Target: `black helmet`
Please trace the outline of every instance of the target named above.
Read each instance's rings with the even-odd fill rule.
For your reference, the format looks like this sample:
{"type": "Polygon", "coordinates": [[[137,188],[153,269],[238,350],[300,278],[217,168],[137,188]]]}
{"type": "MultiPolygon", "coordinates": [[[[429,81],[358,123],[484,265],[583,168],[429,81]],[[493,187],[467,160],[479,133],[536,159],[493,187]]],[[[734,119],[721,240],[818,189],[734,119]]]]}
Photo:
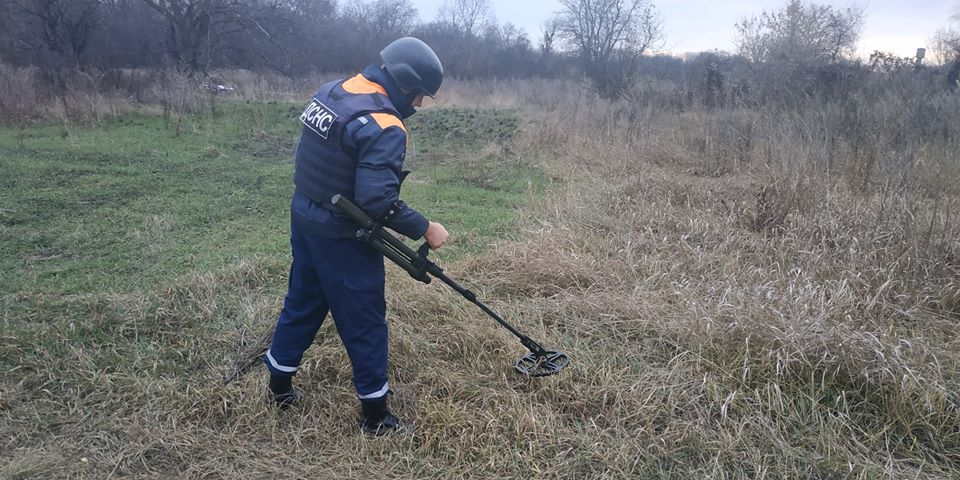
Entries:
{"type": "Polygon", "coordinates": [[[388,74],[404,89],[424,93],[432,97],[438,92],[443,79],[443,66],[435,53],[425,42],[413,37],[404,37],[394,41],[388,45],[379,53],[388,74]]]}

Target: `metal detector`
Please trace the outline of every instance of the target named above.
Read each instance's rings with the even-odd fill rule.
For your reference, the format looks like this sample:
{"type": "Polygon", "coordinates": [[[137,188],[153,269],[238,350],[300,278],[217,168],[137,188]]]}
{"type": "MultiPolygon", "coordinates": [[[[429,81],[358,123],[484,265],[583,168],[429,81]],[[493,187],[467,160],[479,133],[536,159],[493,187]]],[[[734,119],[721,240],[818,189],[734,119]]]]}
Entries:
{"type": "Polygon", "coordinates": [[[330,202],[350,218],[360,227],[356,234],[357,238],[379,252],[405,270],[412,278],[427,284],[431,283],[431,276],[441,280],[469,301],[476,305],[516,337],[531,353],[518,359],[515,366],[519,373],[533,377],[549,376],[559,372],[570,364],[570,356],[563,352],[546,350],[535,341],[520,332],[487,306],[478,300],[475,294],[462,286],[445,274],[439,266],[427,258],[429,251],[429,245],[425,243],[416,251],[388,232],[351,201],[340,195],[335,195],[330,202]]]}

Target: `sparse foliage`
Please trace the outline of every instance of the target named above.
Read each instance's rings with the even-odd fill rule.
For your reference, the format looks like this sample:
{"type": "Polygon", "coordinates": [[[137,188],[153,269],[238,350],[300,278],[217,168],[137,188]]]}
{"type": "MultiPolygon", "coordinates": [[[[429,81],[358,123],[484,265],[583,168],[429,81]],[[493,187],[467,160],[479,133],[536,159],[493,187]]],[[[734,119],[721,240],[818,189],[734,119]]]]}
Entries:
{"type": "Polygon", "coordinates": [[[650,0],[561,0],[562,9],[555,23],[557,34],[580,60],[583,70],[593,81],[599,92],[607,97],[615,97],[625,89],[636,73],[637,59],[663,39],[662,23],[650,0]]]}
{"type": "Polygon", "coordinates": [[[795,106],[805,101],[809,96],[842,97],[853,84],[850,77],[856,74],[856,67],[848,61],[855,49],[864,17],[863,10],[855,7],[841,9],[830,6],[806,3],[800,0],[790,0],[783,9],[744,19],[736,25],[738,36],[736,41],[739,54],[751,64],[753,74],[751,79],[763,102],[795,106]]]}
{"type": "Polygon", "coordinates": [[[210,37],[220,34],[211,25],[224,21],[220,16],[228,14],[229,10],[225,2],[216,0],[212,1],[200,0],[142,0],[149,6],[157,11],[169,22],[167,42],[168,53],[172,56],[179,67],[184,70],[197,71],[209,67],[210,53],[215,43],[219,43],[219,39],[210,37]]]}
{"type": "Polygon", "coordinates": [[[455,32],[470,37],[478,37],[489,28],[495,25],[496,21],[491,7],[490,0],[445,0],[438,11],[438,23],[455,32]]]}
{"type": "Polygon", "coordinates": [[[245,56],[254,55],[269,60],[252,42],[262,37],[269,42],[274,37],[265,28],[261,16],[264,11],[271,13],[267,17],[274,21],[283,18],[279,5],[255,0],[240,1],[234,0],[142,0],[168,21],[167,50],[178,69],[192,73],[207,72],[213,63],[221,58],[238,55],[245,56]],[[237,47],[246,42],[246,48],[237,47]]]}
{"type": "Polygon", "coordinates": [[[738,34],[737,45],[740,54],[755,63],[773,62],[790,66],[807,66],[834,63],[852,54],[858,40],[864,19],[863,9],[852,7],[842,9],[826,5],[809,4],[799,0],[791,0],[781,11],[765,12],[755,17],[747,18],[736,24],[738,34]]]}
{"type": "Polygon", "coordinates": [[[362,67],[362,62],[374,60],[384,45],[397,38],[410,35],[418,24],[417,10],[409,0],[369,0],[348,3],[343,8],[335,22],[327,26],[330,31],[331,41],[318,49],[317,55],[329,61],[335,59],[337,64],[344,65],[346,70],[362,67]],[[337,48],[332,46],[338,43],[343,46],[337,48]]]}
{"type": "Polygon", "coordinates": [[[541,27],[542,36],[539,48],[544,56],[554,53],[554,50],[558,28],[558,23],[552,19],[544,23],[541,27]]]}
{"type": "Polygon", "coordinates": [[[101,2],[97,0],[10,0],[5,12],[6,34],[17,36],[12,48],[33,55],[43,57],[52,54],[53,58],[46,58],[46,64],[64,64],[71,67],[80,66],[87,52],[95,31],[100,22],[100,12],[101,2]]]}
{"type": "Polygon", "coordinates": [[[931,40],[932,46],[932,57],[937,64],[942,66],[950,64],[960,53],[960,32],[949,28],[945,28],[937,31],[931,40]]]}
{"type": "Polygon", "coordinates": [[[409,0],[373,0],[368,2],[356,2],[345,7],[344,14],[345,19],[357,27],[356,32],[367,37],[369,43],[375,47],[388,41],[409,34],[417,26],[417,10],[409,0]]]}
{"type": "Polygon", "coordinates": [[[940,65],[946,66],[948,69],[946,77],[947,84],[949,88],[954,89],[960,88],[960,7],[957,7],[957,13],[950,17],[953,23],[950,27],[938,30],[935,34],[933,39],[934,55],[940,65]]]}
{"type": "Polygon", "coordinates": [[[913,70],[916,66],[916,59],[908,57],[901,57],[885,52],[876,51],[869,56],[869,64],[871,69],[876,72],[888,73],[901,72],[907,70],[913,70]]]}

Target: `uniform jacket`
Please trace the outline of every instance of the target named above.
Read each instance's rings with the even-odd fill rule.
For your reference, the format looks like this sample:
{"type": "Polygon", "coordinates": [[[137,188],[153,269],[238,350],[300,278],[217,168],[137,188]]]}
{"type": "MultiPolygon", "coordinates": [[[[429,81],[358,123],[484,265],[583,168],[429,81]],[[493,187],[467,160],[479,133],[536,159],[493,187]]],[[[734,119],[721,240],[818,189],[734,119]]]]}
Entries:
{"type": "Polygon", "coordinates": [[[381,68],[371,64],[358,76],[322,85],[299,118],[304,125],[297,148],[294,180],[296,187],[291,206],[291,221],[312,234],[328,238],[349,238],[355,235],[356,227],[351,220],[339,213],[329,202],[334,194],[342,194],[384,225],[412,239],[423,237],[429,223],[423,215],[399,200],[400,187],[406,172],[402,170],[405,154],[407,135],[402,119],[415,113],[412,104],[415,94],[405,94],[381,68]]]}

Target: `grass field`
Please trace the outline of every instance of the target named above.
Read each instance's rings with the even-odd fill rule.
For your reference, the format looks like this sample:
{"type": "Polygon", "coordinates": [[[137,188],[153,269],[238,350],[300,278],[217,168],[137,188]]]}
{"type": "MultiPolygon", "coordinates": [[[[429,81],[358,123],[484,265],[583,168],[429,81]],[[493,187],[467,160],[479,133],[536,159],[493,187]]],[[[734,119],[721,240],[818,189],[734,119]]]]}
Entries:
{"type": "MultiPolygon", "coordinates": [[[[254,105],[229,103],[216,106],[215,112],[191,116],[186,132],[175,136],[161,116],[126,116],[95,127],[36,127],[24,132],[11,128],[0,131],[5,173],[0,189],[4,292],[92,293],[141,291],[171,280],[193,268],[212,269],[255,255],[287,256],[288,206],[292,185],[291,160],[298,132],[291,119],[301,106],[277,104],[254,105]]],[[[413,135],[420,144],[407,167],[416,170],[404,193],[429,216],[450,224],[461,233],[451,252],[475,251],[491,240],[506,236],[511,213],[527,193],[542,190],[543,180],[531,166],[505,158],[497,148],[508,141],[517,121],[508,113],[435,108],[412,120],[413,135]]]]}
{"type": "Polygon", "coordinates": [[[95,126],[37,126],[1,129],[0,248],[2,252],[0,347],[0,478],[182,477],[187,478],[943,478],[960,478],[960,243],[958,239],[960,96],[900,93],[797,107],[702,109],[673,106],[671,92],[644,91],[638,102],[600,100],[573,83],[554,82],[546,89],[536,82],[452,83],[444,89],[452,103],[426,109],[413,118],[405,200],[450,228],[455,242],[436,254],[444,266],[534,339],[572,354],[575,363],[560,376],[539,380],[520,379],[510,367],[524,349],[478,310],[440,285],[422,285],[388,268],[392,405],[417,426],[414,435],[374,440],[358,434],[349,365],[331,326],[323,328],[296,379],[307,395],[303,408],[277,415],[266,403],[263,368],[226,387],[219,382],[242,350],[276,319],[289,261],[286,232],[298,104],[222,102],[184,118],[143,115],[124,116],[95,126]]]}
{"type": "MultiPolygon", "coordinates": [[[[225,102],[177,122],[160,115],[128,115],[91,126],[50,125],[0,129],[1,156],[4,174],[0,186],[0,290],[2,294],[0,424],[4,478],[86,473],[95,478],[117,469],[103,462],[107,454],[92,437],[106,434],[95,425],[125,423],[131,411],[143,408],[111,399],[118,389],[133,397],[146,396],[145,382],[159,389],[211,388],[230,365],[244,335],[256,336],[271,324],[282,302],[289,259],[288,226],[294,150],[298,133],[299,104],[225,102]]],[[[435,256],[448,262],[488,249],[492,242],[513,237],[518,207],[543,193],[547,180],[536,166],[504,151],[518,128],[516,111],[432,107],[410,120],[412,143],[406,167],[414,171],[404,186],[404,199],[453,232],[452,242],[435,256]]],[[[347,389],[349,375],[329,378],[338,389],[347,389]]],[[[147,415],[169,415],[178,406],[166,404],[147,415]]],[[[256,399],[263,392],[255,379],[247,394],[256,399]]],[[[139,467],[126,467],[119,472],[135,473],[139,467]]],[[[159,472],[153,465],[140,473],[159,472]]]]}

